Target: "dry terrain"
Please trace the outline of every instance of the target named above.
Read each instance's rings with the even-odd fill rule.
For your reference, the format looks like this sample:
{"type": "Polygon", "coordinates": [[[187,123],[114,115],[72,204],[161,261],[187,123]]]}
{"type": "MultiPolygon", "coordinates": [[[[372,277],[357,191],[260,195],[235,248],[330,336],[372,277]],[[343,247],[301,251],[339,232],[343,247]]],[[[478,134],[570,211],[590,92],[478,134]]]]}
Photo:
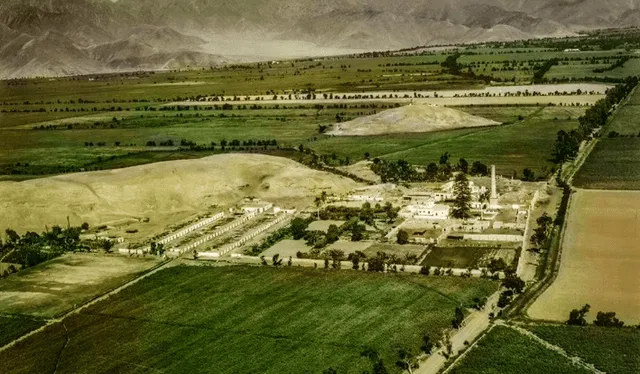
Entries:
{"type": "Polygon", "coordinates": [[[0,182],[0,211],[5,212],[0,217],[0,228],[10,227],[21,230],[42,230],[46,225],[65,224],[68,215],[73,225],[85,222],[95,225],[119,219],[149,217],[154,221],[176,217],[185,218],[185,213],[205,212],[212,206],[234,205],[245,197],[252,196],[276,203],[295,206],[308,203],[307,199],[324,190],[330,193],[342,193],[357,187],[356,183],[349,179],[313,170],[288,159],[263,155],[243,154],[224,154],[195,160],[173,161],[115,170],[73,174],[19,182],[0,182]]]}
{"type": "Polygon", "coordinates": [[[358,118],[344,123],[335,124],[329,134],[340,136],[357,136],[376,135],[396,133],[407,133],[440,131],[461,128],[492,126],[499,125],[499,122],[476,116],[454,109],[425,104],[419,104],[390,109],[377,114],[358,118]]]}
{"type": "Polygon", "coordinates": [[[79,304],[114,288],[156,265],[159,261],[153,257],[141,258],[132,258],[116,255],[78,254],[65,255],[32,268],[24,270],[5,279],[0,282],[0,314],[27,314],[32,316],[49,318],[57,316],[79,304]]]}
{"type": "Polygon", "coordinates": [[[638,271],[640,264],[640,192],[604,191],[593,191],[579,190],[572,199],[564,241],[560,270],[556,280],[531,307],[528,312],[531,318],[562,321],[567,319],[571,310],[587,303],[591,305],[591,313],[586,317],[590,321],[598,311],[615,311],[619,318],[629,324],[636,324],[640,319],[640,284],[638,280],[638,271]]]}

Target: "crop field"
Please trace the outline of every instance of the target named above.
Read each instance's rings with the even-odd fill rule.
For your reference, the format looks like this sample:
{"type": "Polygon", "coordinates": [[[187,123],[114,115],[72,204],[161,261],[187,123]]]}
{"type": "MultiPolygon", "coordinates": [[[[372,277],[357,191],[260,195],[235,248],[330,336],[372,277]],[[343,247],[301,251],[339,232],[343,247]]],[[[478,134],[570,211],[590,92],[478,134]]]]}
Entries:
{"type": "Polygon", "coordinates": [[[448,327],[457,305],[471,305],[473,298],[486,296],[497,290],[497,283],[484,279],[438,278],[404,274],[378,274],[344,271],[255,267],[193,267],[181,266],[161,271],[105,301],[65,320],[67,334],[61,325],[56,325],[0,354],[0,372],[11,371],[17,373],[50,371],[55,365],[61,348],[68,337],[69,341],[57,363],[59,372],[91,372],[95,373],[144,371],[197,372],[202,368],[215,373],[255,372],[272,373],[320,372],[332,366],[341,373],[360,373],[371,368],[370,363],[359,355],[367,346],[378,351],[390,372],[399,372],[395,364],[397,348],[404,345],[417,350],[425,333],[438,338],[442,329],[448,327]]]}
{"type": "Polygon", "coordinates": [[[420,265],[433,267],[452,268],[476,268],[482,258],[488,255],[495,250],[491,248],[475,247],[433,247],[420,265]]]}
{"type": "Polygon", "coordinates": [[[45,322],[27,317],[17,316],[12,316],[8,317],[4,316],[0,316],[0,347],[5,345],[25,334],[42,326],[45,322]]]}
{"type": "Polygon", "coordinates": [[[157,264],[158,260],[150,258],[146,259],[131,259],[121,256],[113,255],[109,256],[89,254],[68,254],[31,268],[19,272],[5,279],[0,282],[0,314],[20,314],[46,318],[53,318],[90,299],[122,284],[157,264]]]}
{"type": "Polygon", "coordinates": [[[403,245],[397,244],[384,244],[380,243],[374,245],[367,248],[364,252],[367,256],[375,256],[377,252],[383,252],[389,255],[395,255],[399,257],[399,258],[403,258],[408,255],[414,255],[420,257],[424,252],[426,248],[424,245],[407,244],[403,245]]]}
{"type": "Polygon", "coordinates": [[[510,175],[528,167],[543,175],[552,166],[547,160],[553,146],[555,132],[577,126],[577,117],[584,111],[584,107],[478,107],[460,108],[472,114],[507,123],[503,126],[478,129],[465,129],[407,135],[403,134],[357,137],[332,137],[320,134],[317,126],[334,124],[337,114],[346,120],[389,108],[391,104],[368,104],[363,108],[359,105],[350,105],[347,109],[331,108],[320,110],[310,106],[293,109],[272,108],[216,111],[203,110],[139,112],[118,112],[113,119],[103,120],[97,125],[74,117],[73,124],[61,124],[61,128],[46,130],[35,130],[29,125],[0,129],[0,173],[17,177],[30,174],[39,175],[71,170],[96,170],[184,158],[195,158],[222,152],[221,142],[236,139],[240,141],[276,140],[281,147],[296,147],[301,144],[323,154],[342,159],[349,158],[350,162],[363,159],[366,151],[372,156],[393,159],[404,158],[417,164],[427,164],[434,161],[446,150],[454,157],[496,164],[500,173],[510,175]],[[217,144],[213,151],[192,151],[180,147],[181,138],[204,145],[217,144]],[[173,146],[158,146],[171,139],[173,146]],[[148,146],[147,142],[155,142],[156,146],[148,146]]]}
{"type": "MultiPolygon", "coordinates": [[[[561,130],[569,130],[576,127],[578,123],[577,119],[583,112],[585,108],[565,107],[544,107],[526,116],[520,121],[516,118],[515,122],[487,129],[474,131],[464,130],[454,133],[449,131],[447,137],[403,150],[388,153],[381,157],[388,159],[399,159],[403,158],[412,163],[425,165],[438,159],[439,155],[447,150],[451,155],[452,159],[464,158],[468,160],[479,160],[487,164],[495,164],[499,173],[505,175],[521,174],[524,168],[530,168],[538,174],[546,174],[552,166],[549,160],[554,146],[555,134],[561,130]]],[[[516,117],[521,114],[520,108],[495,108],[496,117],[504,118],[507,112],[516,117]]],[[[492,109],[463,108],[469,113],[479,115],[485,114],[488,118],[492,119],[488,113],[492,109]]],[[[527,109],[522,112],[527,113],[527,109]]]]}
{"type": "Polygon", "coordinates": [[[599,140],[594,149],[574,177],[574,183],[576,187],[592,189],[629,190],[640,190],[640,138],[604,138],[599,140]]]}
{"type": "Polygon", "coordinates": [[[569,326],[530,326],[526,328],[541,338],[562,348],[571,355],[579,357],[592,364],[598,369],[607,373],[624,374],[634,374],[640,372],[640,330],[636,328],[607,328],[592,326],[581,327],[569,326]]]}
{"type": "MultiPolygon", "coordinates": [[[[574,184],[578,187],[593,189],[640,190],[640,124],[638,120],[640,113],[640,91],[636,89],[626,103],[616,111],[612,118],[603,130],[603,135],[585,162],[574,177],[574,184]],[[609,137],[609,132],[616,132],[621,135],[614,137],[609,137]]],[[[639,60],[630,60],[627,64],[639,60]]]]}
{"type": "Polygon", "coordinates": [[[518,374],[522,373],[539,374],[559,373],[568,374],[585,374],[591,372],[574,365],[569,360],[514,330],[508,327],[496,326],[457,364],[448,372],[456,374],[474,374],[483,373],[518,374]]]}
{"type": "Polygon", "coordinates": [[[560,268],[557,278],[549,288],[538,298],[528,311],[529,316],[535,319],[566,321],[571,310],[590,303],[592,312],[587,318],[595,320],[595,313],[612,311],[617,313],[618,318],[629,324],[640,322],[640,289],[638,285],[637,269],[640,265],[640,229],[640,192],[606,191],[579,190],[572,198],[564,240],[560,268]]]}

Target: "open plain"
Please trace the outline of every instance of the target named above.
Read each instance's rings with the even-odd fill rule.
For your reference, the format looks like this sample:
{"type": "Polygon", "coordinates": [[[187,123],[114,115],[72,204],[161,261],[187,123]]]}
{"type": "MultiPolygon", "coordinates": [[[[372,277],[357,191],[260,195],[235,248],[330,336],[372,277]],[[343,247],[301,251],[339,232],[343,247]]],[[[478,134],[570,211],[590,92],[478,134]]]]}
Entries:
{"type": "Polygon", "coordinates": [[[585,304],[591,305],[592,314],[588,318],[595,319],[595,312],[600,311],[607,312],[612,311],[617,313],[617,317],[629,324],[636,324],[640,318],[640,283],[638,283],[638,271],[640,264],[640,192],[578,190],[573,198],[564,236],[561,264],[557,279],[528,310],[528,315],[535,319],[558,321],[567,321],[571,309],[579,309],[585,304]]]}

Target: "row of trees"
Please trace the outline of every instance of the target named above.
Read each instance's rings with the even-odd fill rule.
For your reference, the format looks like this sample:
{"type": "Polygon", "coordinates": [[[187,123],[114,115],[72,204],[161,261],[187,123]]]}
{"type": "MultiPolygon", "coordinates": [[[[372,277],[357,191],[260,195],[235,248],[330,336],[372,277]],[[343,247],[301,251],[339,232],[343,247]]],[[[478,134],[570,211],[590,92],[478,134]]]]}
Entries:
{"type": "MultiPolygon", "coordinates": [[[[606,312],[598,311],[596,318],[593,322],[594,326],[605,327],[624,327],[624,322],[619,320],[616,316],[616,312],[606,312]]],[[[582,308],[578,309],[574,309],[570,312],[569,319],[565,322],[569,325],[578,326],[585,326],[588,324],[586,320],[586,315],[590,310],[591,306],[589,304],[585,304],[582,308]]],[[[640,328],[640,324],[638,327],[640,328]]]]}
{"type": "MultiPolygon", "coordinates": [[[[0,262],[5,262],[19,264],[24,267],[30,267],[51,259],[56,257],[66,252],[82,251],[92,249],[80,242],[80,235],[85,226],[88,230],[88,225],[84,225],[80,227],[69,227],[65,229],[58,226],[54,226],[50,229],[40,234],[31,231],[27,232],[21,236],[16,231],[9,229],[5,230],[6,238],[5,243],[0,242],[0,262]]],[[[102,244],[110,247],[109,244],[102,244]]]]}
{"type": "Polygon", "coordinates": [[[562,130],[558,132],[553,153],[553,162],[560,164],[573,159],[577,156],[581,142],[591,136],[594,130],[603,127],[606,123],[615,106],[623,100],[638,84],[638,77],[627,77],[622,83],[607,91],[606,97],[600,100],[586,111],[584,115],[579,118],[579,127],[568,132],[562,130]]]}
{"type": "Polygon", "coordinates": [[[423,170],[419,170],[405,160],[401,159],[396,161],[388,161],[377,158],[374,159],[370,169],[376,174],[379,175],[384,183],[390,182],[394,183],[413,182],[440,182],[449,180],[455,171],[459,171],[463,173],[478,176],[487,176],[489,172],[488,166],[477,160],[471,164],[463,158],[459,159],[458,163],[454,165],[451,164],[451,157],[447,151],[441,155],[438,163],[433,162],[427,165],[423,170]]]}

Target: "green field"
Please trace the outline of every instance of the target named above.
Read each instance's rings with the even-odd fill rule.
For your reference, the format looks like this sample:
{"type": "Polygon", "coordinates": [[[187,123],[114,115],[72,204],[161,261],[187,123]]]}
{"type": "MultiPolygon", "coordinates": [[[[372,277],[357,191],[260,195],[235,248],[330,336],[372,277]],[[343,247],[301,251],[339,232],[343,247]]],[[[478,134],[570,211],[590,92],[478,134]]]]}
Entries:
{"type": "Polygon", "coordinates": [[[607,373],[624,374],[631,374],[640,372],[640,330],[636,328],[605,328],[593,326],[582,327],[568,326],[531,326],[527,328],[543,339],[566,350],[570,355],[580,357],[585,361],[594,364],[596,368],[607,373]]]}
{"type": "MultiPolygon", "coordinates": [[[[456,160],[462,157],[470,161],[479,160],[486,164],[495,164],[499,174],[510,176],[516,174],[521,175],[523,168],[529,168],[533,170],[539,175],[544,175],[551,170],[552,164],[549,160],[554,146],[555,134],[561,130],[569,130],[576,127],[578,123],[577,119],[583,112],[585,108],[573,107],[541,107],[533,113],[528,115],[523,115],[524,120],[492,128],[479,130],[468,133],[459,132],[456,136],[452,136],[433,142],[384,155],[385,159],[398,159],[403,158],[412,163],[424,165],[438,160],[439,155],[447,151],[451,154],[452,159],[456,160]]],[[[495,116],[504,118],[506,112],[516,117],[521,113],[527,113],[528,108],[464,108],[467,112],[491,118],[495,116]]]]}
{"type": "Polygon", "coordinates": [[[586,161],[575,175],[574,180],[574,185],[578,187],[593,189],[635,190],[640,189],[640,138],[603,138],[598,142],[586,161]]]}
{"type": "Polygon", "coordinates": [[[612,118],[602,131],[602,136],[585,162],[574,177],[574,184],[578,187],[594,189],[614,189],[631,190],[640,189],[640,123],[638,119],[640,112],[640,91],[636,89],[626,103],[616,111],[612,118]],[[618,137],[608,137],[612,130],[622,135],[618,137]]]}
{"type": "Polygon", "coordinates": [[[496,326],[470,351],[449,373],[462,374],[468,373],[479,374],[483,373],[490,374],[545,374],[556,373],[569,374],[590,373],[590,371],[574,366],[569,360],[537,343],[510,328],[502,326],[496,326]]]}
{"type": "Polygon", "coordinates": [[[495,164],[502,175],[520,174],[525,167],[531,168],[539,175],[547,174],[552,165],[548,160],[553,146],[555,133],[561,129],[566,130],[577,126],[577,119],[585,109],[581,107],[482,107],[460,108],[470,113],[507,123],[501,127],[466,129],[407,135],[403,134],[357,137],[332,137],[319,134],[318,125],[333,125],[338,114],[347,119],[385,110],[393,105],[379,103],[363,108],[358,104],[350,104],[345,108],[325,108],[320,110],[311,106],[279,108],[267,107],[260,109],[162,111],[128,111],[114,113],[115,122],[109,114],[86,114],[63,123],[51,122],[60,128],[49,130],[34,130],[31,125],[22,124],[0,129],[0,172],[5,175],[20,174],[44,175],[67,171],[92,170],[126,166],[173,159],[201,157],[221,152],[220,141],[276,140],[281,147],[296,147],[301,144],[314,150],[317,154],[335,155],[340,159],[361,160],[367,152],[373,157],[392,159],[404,158],[413,163],[423,165],[436,161],[444,151],[450,152],[454,160],[463,157],[470,161],[479,160],[487,164],[495,164]],[[202,145],[217,144],[215,152],[191,152],[178,149],[182,138],[202,145]],[[153,141],[158,143],[173,139],[175,147],[148,147],[146,142],[153,141]]]}
{"type": "Polygon", "coordinates": [[[17,316],[7,317],[0,316],[0,347],[1,347],[9,343],[23,335],[31,331],[36,329],[44,324],[42,321],[26,317],[17,316]]]}
{"type": "Polygon", "coordinates": [[[492,252],[493,248],[471,247],[434,247],[428,254],[423,261],[421,265],[425,266],[447,268],[460,268],[464,269],[469,268],[476,268],[480,260],[487,254],[492,252]]]}
{"type": "Polygon", "coordinates": [[[417,349],[425,332],[437,340],[443,328],[449,327],[457,305],[471,305],[473,298],[487,296],[498,289],[497,283],[484,279],[438,278],[406,274],[385,274],[345,271],[330,271],[294,268],[236,267],[193,267],[181,266],[164,270],[63,322],[68,334],[60,323],[0,354],[0,372],[26,373],[51,371],[65,342],[69,339],[58,364],[58,372],[86,372],[97,373],[153,371],[174,372],[259,373],[319,373],[332,366],[342,373],[360,373],[370,368],[370,363],[359,356],[364,347],[372,347],[378,351],[391,372],[398,372],[394,364],[398,347],[417,349]]]}

